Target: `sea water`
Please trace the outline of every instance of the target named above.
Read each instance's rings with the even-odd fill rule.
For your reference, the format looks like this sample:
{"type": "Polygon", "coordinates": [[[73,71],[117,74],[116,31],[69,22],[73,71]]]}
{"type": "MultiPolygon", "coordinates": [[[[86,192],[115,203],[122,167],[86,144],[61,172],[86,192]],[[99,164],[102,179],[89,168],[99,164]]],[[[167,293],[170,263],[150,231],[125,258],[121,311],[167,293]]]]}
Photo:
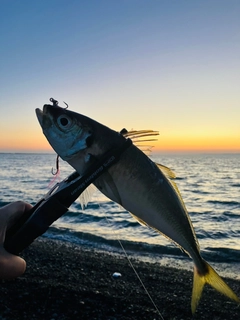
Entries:
{"type": "MultiPolygon", "coordinates": [[[[240,279],[240,154],[186,154],[166,155],[154,153],[151,158],[155,161],[171,168],[176,174],[177,178],[175,179],[187,208],[199,241],[203,257],[209,262],[223,275],[240,279]]],[[[143,260],[156,262],[162,265],[192,269],[192,263],[188,256],[166,238],[151,229],[141,225],[125,210],[117,204],[109,200],[97,190],[92,197],[87,207],[83,210],[79,201],[74,202],[67,213],[55,222],[43,236],[49,238],[58,239],[71,242],[81,246],[86,246],[112,252],[122,253],[122,245],[126,251],[128,256],[143,260]]],[[[0,153],[0,207],[13,201],[22,200],[35,204],[48,192],[50,187],[56,182],[51,172],[55,165],[56,158],[55,154],[44,154],[0,153]]],[[[60,165],[60,181],[65,178],[75,170],[61,160],[60,165]]]]}

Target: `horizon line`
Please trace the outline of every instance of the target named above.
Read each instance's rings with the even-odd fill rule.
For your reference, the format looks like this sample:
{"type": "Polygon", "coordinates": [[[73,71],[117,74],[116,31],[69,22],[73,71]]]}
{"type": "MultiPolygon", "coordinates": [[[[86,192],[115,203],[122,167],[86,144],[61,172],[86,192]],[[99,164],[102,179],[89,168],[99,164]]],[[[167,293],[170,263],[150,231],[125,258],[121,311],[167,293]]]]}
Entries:
{"type": "MultiPolygon", "coordinates": [[[[197,149],[193,150],[179,149],[175,150],[169,149],[170,150],[164,149],[161,150],[159,149],[155,150],[151,150],[151,154],[240,154],[240,150],[231,150],[227,149],[225,150],[221,150],[197,149]]],[[[0,154],[55,154],[57,153],[53,150],[47,150],[49,149],[43,150],[32,150],[24,149],[22,150],[0,150],[0,154]]]]}

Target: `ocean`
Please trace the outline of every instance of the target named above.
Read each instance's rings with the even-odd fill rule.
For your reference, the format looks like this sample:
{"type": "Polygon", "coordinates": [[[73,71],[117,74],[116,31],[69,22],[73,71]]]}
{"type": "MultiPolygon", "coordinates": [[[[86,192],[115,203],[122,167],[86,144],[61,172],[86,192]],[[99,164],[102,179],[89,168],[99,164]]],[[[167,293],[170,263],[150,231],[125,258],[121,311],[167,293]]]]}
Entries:
{"type": "MultiPolygon", "coordinates": [[[[240,154],[153,154],[151,159],[171,168],[176,174],[176,182],[186,205],[200,244],[202,255],[221,275],[240,280],[240,154]]],[[[93,196],[87,207],[83,210],[78,200],[73,203],[66,214],[56,221],[42,237],[56,239],[92,248],[109,251],[115,253],[123,253],[123,247],[129,258],[140,259],[146,261],[151,261],[163,265],[192,270],[193,265],[190,258],[170,241],[150,228],[140,225],[129,213],[97,191],[93,196]]],[[[47,193],[50,187],[54,183],[51,171],[55,166],[56,154],[0,153],[0,207],[16,200],[24,200],[34,205],[47,193]]],[[[69,165],[60,160],[60,181],[74,171],[69,165]]]]}

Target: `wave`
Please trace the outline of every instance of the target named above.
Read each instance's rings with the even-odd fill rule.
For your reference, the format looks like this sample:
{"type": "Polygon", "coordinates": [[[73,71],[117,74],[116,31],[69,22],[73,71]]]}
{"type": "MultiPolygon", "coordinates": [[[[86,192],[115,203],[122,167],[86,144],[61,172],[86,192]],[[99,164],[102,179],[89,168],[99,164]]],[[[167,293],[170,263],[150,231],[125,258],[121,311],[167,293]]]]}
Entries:
{"type": "Polygon", "coordinates": [[[205,195],[209,195],[211,193],[207,191],[196,190],[192,189],[194,190],[191,189],[187,190],[187,189],[185,190],[193,193],[205,195]]]}
{"type": "Polygon", "coordinates": [[[52,238],[64,241],[69,241],[76,244],[82,245],[86,245],[92,247],[111,250],[116,252],[122,251],[122,245],[126,251],[144,254],[165,255],[169,255],[181,257],[186,257],[186,254],[173,244],[169,246],[156,245],[152,245],[144,242],[124,240],[108,239],[101,236],[85,232],[73,231],[66,228],[60,228],[50,227],[46,233],[42,236],[53,239],[52,238]]]}
{"type": "MultiPolygon", "coordinates": [[[[89,233],[85,232],[72,231],[66,228],[60,228],[50,227],[48,231],[42,236],[48,238],[55,239],[89,247],[109,251],[113,253],[122,253],[123,249],[129,254],[133,254],[142,257],[147,257],[153,260],[169,257],[176,259],[181,259],[190,260],[187,254],[175,245],[170,243],[168,246],[163,245],[149,244],[144,242],[124,240],[109,239],[89,233]]],[[[207,247],[201,251],[203,258],[210,262],[227,263],[235,263],[240,261],[240,250],[222,247],[207,247]]]]}
{"type": "Polygon", "coordinates": [[[240,214],[236,214],[228,211],[226,211],[222,213],[224,214],[222,215],[235,219],[239,219],[240,218],[240,214]]]}
{"type": "Polygon", "coordinates": [[[229,206],[240,206],[240,202],[236,201],[228,201],[212,200],[208,200],[207,203],[215,204],[216,205],[218,204],[226,206],[226,205],[229,206]]]}
{"type": "Polygon", "coordinates": [[[207,247],[205,250],[205,256],[209,258],[207,259],[210,261],[228,263],[233,263],[238,262],[239,264],[240,258],[240,250],[232,249],[231,248],[219,247],[211,248],[207,247]]]}
{"type": "Polygon", "coordinates": [[[238,188],[240,187],[240,183],[234,183],[229,186],[235,187],[239,187],[238,188]]]}

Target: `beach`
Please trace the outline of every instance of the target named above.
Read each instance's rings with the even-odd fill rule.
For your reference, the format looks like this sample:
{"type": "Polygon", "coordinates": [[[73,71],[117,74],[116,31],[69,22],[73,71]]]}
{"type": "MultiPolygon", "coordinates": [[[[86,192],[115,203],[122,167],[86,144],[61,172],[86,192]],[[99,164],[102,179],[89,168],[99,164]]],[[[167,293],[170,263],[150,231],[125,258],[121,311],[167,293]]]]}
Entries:
{"type": "MultiPolygon", "coordinates": [[[[51,320],[76,319],[107,319],[111,320],[122,319],[173,319],[177,320],[182,319],[240,319],[240,307],[208,286],[205,287],[201,301],[193,318],[190,307],[192,284],[192,273],[186,270],[163,267],[157,263],[144,262],[130,258],[131,262],[136,270],[136,274],[124,254],[114,254],[73,244],[69,242],[39,238],[29,247],[23,251],[21,255],[27,262],[27,269],[24,275],[14,280],[1,280],[0,293],[0,313],[1,319],[47,319],[51,320]],[[122,274],[117,278],[112,277],[115,272],[122,274]],[[138,277],[138,275],[148,292],[143,287],[138,277]]],[[[240,296],[240,281],[229,279],[225,279],[238,296],[240,296]]]]}

